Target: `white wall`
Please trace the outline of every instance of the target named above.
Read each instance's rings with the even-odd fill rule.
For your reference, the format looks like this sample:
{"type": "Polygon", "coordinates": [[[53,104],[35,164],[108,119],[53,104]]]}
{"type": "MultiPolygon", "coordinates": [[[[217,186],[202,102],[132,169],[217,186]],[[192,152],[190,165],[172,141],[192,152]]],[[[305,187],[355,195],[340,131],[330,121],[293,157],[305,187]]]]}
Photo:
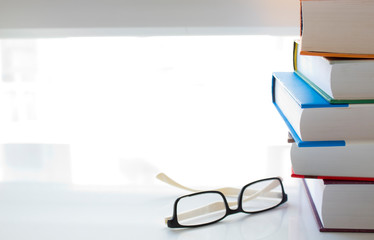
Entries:
{"type": "Polygon", "coordinates": [[[0,0],[0,37],[8,36],[73,35],[119,35],[148,34],[152,35],[177,34],[250,34],[266,33],[275,34],[296,34],[299,21],[299,0],[121,0],[0,0]]]}

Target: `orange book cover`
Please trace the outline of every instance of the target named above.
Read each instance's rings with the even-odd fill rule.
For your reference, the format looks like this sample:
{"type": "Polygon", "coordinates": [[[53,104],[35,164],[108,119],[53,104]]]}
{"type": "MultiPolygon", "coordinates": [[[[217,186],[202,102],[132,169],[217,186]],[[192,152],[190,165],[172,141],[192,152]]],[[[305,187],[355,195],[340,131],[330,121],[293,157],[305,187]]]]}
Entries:
{"type": "MultiPolygon", "coordinates": [[[[374,58],[374,54],[356,54],[338,53],[320,52],[304,51],[300,51],[300,54],[303,55],[316,56],[331,57],[348,58],[374,58]]],[[[302,0],[304,1],[306,0],[302,0]]]]}

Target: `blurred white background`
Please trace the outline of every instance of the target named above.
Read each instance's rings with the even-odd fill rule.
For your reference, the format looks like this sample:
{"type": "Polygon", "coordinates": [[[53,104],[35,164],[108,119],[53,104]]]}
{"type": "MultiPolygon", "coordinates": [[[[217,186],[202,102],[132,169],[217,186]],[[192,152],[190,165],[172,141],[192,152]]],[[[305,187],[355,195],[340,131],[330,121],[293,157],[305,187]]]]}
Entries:
{"type": "Polygon", "coordinates": [[[1,153],[0,178],[2,182],[36,182],[98,186],[137,186],[155,184],[154,176],[161,171],[167,173],[176,180],[189,185],[241,185],[258,178],[277,175],[288,176],[290,172],[288,160],[287,129],[271,102],[271,73],[277,71],[292,71],[292,46],[295,36],[238,35],[234,36],[169,36],[147,37],[84,37],[32,39],[0,39],[0,133],[1,153]],[[273,163],[279,158],[279,165],[273,163]]]}
{"type": "Polygon", "coordinates": [[[292,42],[299,33],[299,0],[177,0],[36,0],[0,0],[0,213],[0,239],[7,239],[207,239],[247,239],[251,238],[284,239],[302,239],[306,228],[298,224],[300,214],[295,202],[299,200],[290,196],[299,188],[290,188],[290,175],[289,146],[287,142],[287,128],[271,103],[271,73],[275,71],[292,71],[292,42]],[[290,197],[290,204],[260,216],[236,216],[223,223],[191,231],[168,231],[162,219],[171,213],[174,199],[187,191],[177,190],[156,181],[155,176],[161,170],[182,184],[196,188],[235,186],[240,187],[252,180],[277,175],[287,178],[286,191],[290,197]]]}

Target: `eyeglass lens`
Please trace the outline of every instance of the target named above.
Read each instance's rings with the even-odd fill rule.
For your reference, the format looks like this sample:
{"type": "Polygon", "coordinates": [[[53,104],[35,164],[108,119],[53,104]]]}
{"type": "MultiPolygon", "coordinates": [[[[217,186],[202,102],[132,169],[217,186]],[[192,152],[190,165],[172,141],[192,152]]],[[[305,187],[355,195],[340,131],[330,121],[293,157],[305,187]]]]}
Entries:
{"type": "Polygon", "coordinates": [[[282,201],[283,197],[283,193],[280,180],[275,179],[270,180],[266,180],[262,181],[252,184],[245,188],[242,199],[242,208],[244,212],[253,212],[262,211],[273,207],[277,205],[282,201]]]}
{"type": "Polygon", "coordinates": [[[226,215],[226,208],[223,197],[217,193],[202,193],[197,195],[189,196],[180,199],[177,206],[177,217],[179,224],[186,226],[192,226],[210,223],[218,220],[222,218],[226,215]]]}

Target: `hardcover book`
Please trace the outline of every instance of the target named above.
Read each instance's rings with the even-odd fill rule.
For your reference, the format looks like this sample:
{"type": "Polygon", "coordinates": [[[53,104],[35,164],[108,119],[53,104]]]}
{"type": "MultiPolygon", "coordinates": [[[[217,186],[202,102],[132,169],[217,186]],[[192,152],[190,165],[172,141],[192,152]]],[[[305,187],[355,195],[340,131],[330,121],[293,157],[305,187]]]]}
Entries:
{"type": "Polygon", "coordinates": [[[301,0],[301,20],[300,29],[302,45],[301,54],[334,57],[374,58],[374,26],[373,16],[374,8],[374,1],[362,0],[301,0]]]}
{"type": "Polygon", "coordinates": [[[296,143],[292,143],[290,155],[293,172],[292,177],[299,177],[315,178],[330,179],[362,180],[374,181],[374,141],[369,141],[367,142],[346,142],[345,146],[304,147],[299,147],[296,143]]]}
{"type": "Polygon", "coordinates": [[[323,97],[331,103],[374,103],[374,59],[359,59],[337,58],[331,58],[319,56],[310,56],[300,55],[300,45],[296,40],[294,43],[294,71],[323,97]]]}
{"type": "Polygon", "coordinates": [[[374,110],[374,104],[331,104],[312,88],[294,72],[281,72],[273,74],[272,94],[273,98],[273,102],[288,127],[291,134],[299,146],[345,146],[346,141],[374,141],[374,110]]]}
{"type": "Polygon", "coordinates": [[[302,181],[318,226],[321,232],[374,232],[374,182],[366,181],[345,181],[313,179],[302,179],[302,181]]]}
{"type": "Polygon", "coordinates": [[[374,156],[374,142],[347,142],[346,146],[302,147],[297,146],[297,145],[289,132],[287,142],[292,144],[290,154],[292,168],[292,172],[291,176],[297,178],[314,178],[321,179],[344,180],[367,181],[374,181],[374,164],[371,157],[374,156]]]}

